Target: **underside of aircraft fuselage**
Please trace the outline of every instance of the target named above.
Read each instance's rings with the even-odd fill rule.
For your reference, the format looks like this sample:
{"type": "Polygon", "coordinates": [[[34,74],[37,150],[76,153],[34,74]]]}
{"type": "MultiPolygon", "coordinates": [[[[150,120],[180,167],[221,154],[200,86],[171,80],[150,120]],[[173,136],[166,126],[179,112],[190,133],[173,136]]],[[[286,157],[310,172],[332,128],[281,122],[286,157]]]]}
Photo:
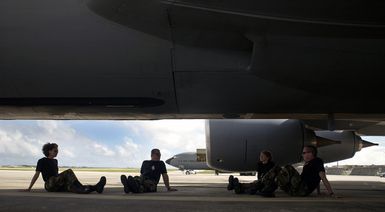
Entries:
{"type": "Polygon", "coordinates": [[[321,1],[317,2],[277,0],[267,2],[247,0],[235,1],[163,0],[69,0],[15,1],[8,0],[0,2],[0,119],[151,119],[174,118],[265,118],[328,119],[329,115],[352,118],[357,117],[367,118],[379,113],[380,120],[385,112],[385,95],[383,88],[385,61],[385,3],[381,1],[321,1]]]}

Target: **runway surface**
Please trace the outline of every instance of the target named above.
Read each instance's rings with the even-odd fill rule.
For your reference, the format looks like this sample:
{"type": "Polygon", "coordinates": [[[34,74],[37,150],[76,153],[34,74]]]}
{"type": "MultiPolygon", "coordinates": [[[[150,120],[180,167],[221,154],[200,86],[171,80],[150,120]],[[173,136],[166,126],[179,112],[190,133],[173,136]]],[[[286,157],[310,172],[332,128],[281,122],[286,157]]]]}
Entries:
{"type": "MultiPolygon", "coordinates": [[[[49,193],[43,190],[43,182],[40,177],[32,192],[20,192],[27,187],[34,172],[30,171],[6,171],[0,170],[0,211],[99,211],[218,211],[309,211],[385,211],[385,179],[377,177],[349,176],[328,176],[338,198],[332,198],[325,195],[320,196],[313,194],[309,197],[290,197],[278,190],[275,198],[268,198],[252,195],[238,195],[226,190],[227,174],[217,176],[209,174],[185,175],[178,171],[169,172],[172,187],[178,188],[178,192],[166,192],[161,181],[158,193],[134,194],[124,194],[119,180],[120,174],[129,174],[134,175],[138,173],[75,172],[82,183],[94,184],[103,175],[107,177],[107,185],[103,194],[97,194],[81,195],[69,193],[49,193]]],[[[255,176],[240,176],[241,181],[248,182],[254,180],[255,176]]],[[[321,184],[322,192],[326,191],[321,184]]]]}

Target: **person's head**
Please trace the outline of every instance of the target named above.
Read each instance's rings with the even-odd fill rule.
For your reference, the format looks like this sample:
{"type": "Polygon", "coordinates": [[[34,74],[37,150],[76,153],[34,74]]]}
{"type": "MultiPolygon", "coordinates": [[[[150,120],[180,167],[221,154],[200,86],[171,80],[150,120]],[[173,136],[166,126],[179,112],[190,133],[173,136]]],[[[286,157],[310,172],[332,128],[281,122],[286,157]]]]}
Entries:
{"type": "Polygon", "coordinates": [[[46,143],[45,145],[44,143],[42,150],[44,155],[49,158],[53,158],[57,156],[58,152],[58,145],[55,143],[46,143]]]}
{"type": "Polygon", "coordinates": [[[317,148],[315,146],[309,145],[307,147],[306,145],[303,149],[302,155],[305,162],[307,162],[315,158],[316,156],[317,158],[317,148]]]}
{"type": "Polygon", "coordinates": [[[259,158],[259,160],[263,163],[267,163],[271,161],[272,161],[272,155],[270,151],[263,150],[265,151],[261,151],[259,158]]]}
{"type": "Polygon", "coordinates": [[[151,160],[158,161],[160,160],[161,156],[160,150],[158,149],[152,149],[151,152],[151,160]]]}

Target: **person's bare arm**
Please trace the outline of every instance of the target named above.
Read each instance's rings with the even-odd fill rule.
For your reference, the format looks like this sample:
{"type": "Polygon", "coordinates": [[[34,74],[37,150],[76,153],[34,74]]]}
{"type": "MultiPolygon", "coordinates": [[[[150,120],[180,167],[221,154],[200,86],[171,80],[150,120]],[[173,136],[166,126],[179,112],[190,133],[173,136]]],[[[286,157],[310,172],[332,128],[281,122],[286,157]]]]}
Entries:
{"type": "Polygon", "coordinates": [[[177,191],[177,190],[170,187],[169,181],[169,177],[167,173],[163,173],[162,176],[164,183],[168,191],[177,191]]]}
{"type": "Polygon", "coordinates": [[[328,180],[326,176],[325,172],[321,171],[320,173],[319,171],[319,175],[324,185],[328,191],[328,194],[332,196],[334,196],[334,193],[328,180]]]}
{"type": "Polygon", "coordinates": [[[32,188],[36,181],[39,177],[40,173],[40,171],[36,171],[34,175],[31,180],[30,185],[28,188],[29,189],[23,190],[28,192],[31,191],[32,188]]]}

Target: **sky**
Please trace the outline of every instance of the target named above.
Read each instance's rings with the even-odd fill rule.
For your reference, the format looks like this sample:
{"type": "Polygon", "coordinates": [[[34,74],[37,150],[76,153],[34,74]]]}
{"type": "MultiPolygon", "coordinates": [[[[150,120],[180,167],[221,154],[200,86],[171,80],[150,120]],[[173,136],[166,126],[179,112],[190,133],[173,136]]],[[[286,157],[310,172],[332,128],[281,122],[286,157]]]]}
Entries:
{"type": "MultiPolygon", "coordinates": [[[[59,146],[59,153],[58,158],[59,166],[115,167],[140,167],[142,161],[150,158],[150,149],[159,148],[162,153],[162,160],[166,160],[176,154],[183,152],[194,152],[198,148],[205,148],[205,133],[204,120],[167,120],[145,121],[58,121],[51,120],[47,121],[29,121],[1,120],[0,125],[0,165],[35,165],[37,160],[44,156],[41,151],[42,145],[48,142],[56,142],[59,146]]],[[[339,162],[339,165],[369,165],[373,164],[380,165],[385,165],[385,137],[362,137],[366,140],[380,144],[379,146],[366,148],[357,153],[353,158],[339,162]]]]}
{"type": "Polygon", "coordinates": [[[179,121],[167,120],[161,120],[159,121],[0,121],[0,165],[34,165],[38,159],[44,156],[41,151],[42,145],[48,142],[56,142],[59,146],[59,152],[58,156],[59,166],[119,167],[139,167],[143,160],[150,159],[150,152],[152,148],[160,148],[162,155],[162,159],[165,160],[178,153],[192,151],[196,151],[197,148],[205,148],[204,120],[179,121]]]}

